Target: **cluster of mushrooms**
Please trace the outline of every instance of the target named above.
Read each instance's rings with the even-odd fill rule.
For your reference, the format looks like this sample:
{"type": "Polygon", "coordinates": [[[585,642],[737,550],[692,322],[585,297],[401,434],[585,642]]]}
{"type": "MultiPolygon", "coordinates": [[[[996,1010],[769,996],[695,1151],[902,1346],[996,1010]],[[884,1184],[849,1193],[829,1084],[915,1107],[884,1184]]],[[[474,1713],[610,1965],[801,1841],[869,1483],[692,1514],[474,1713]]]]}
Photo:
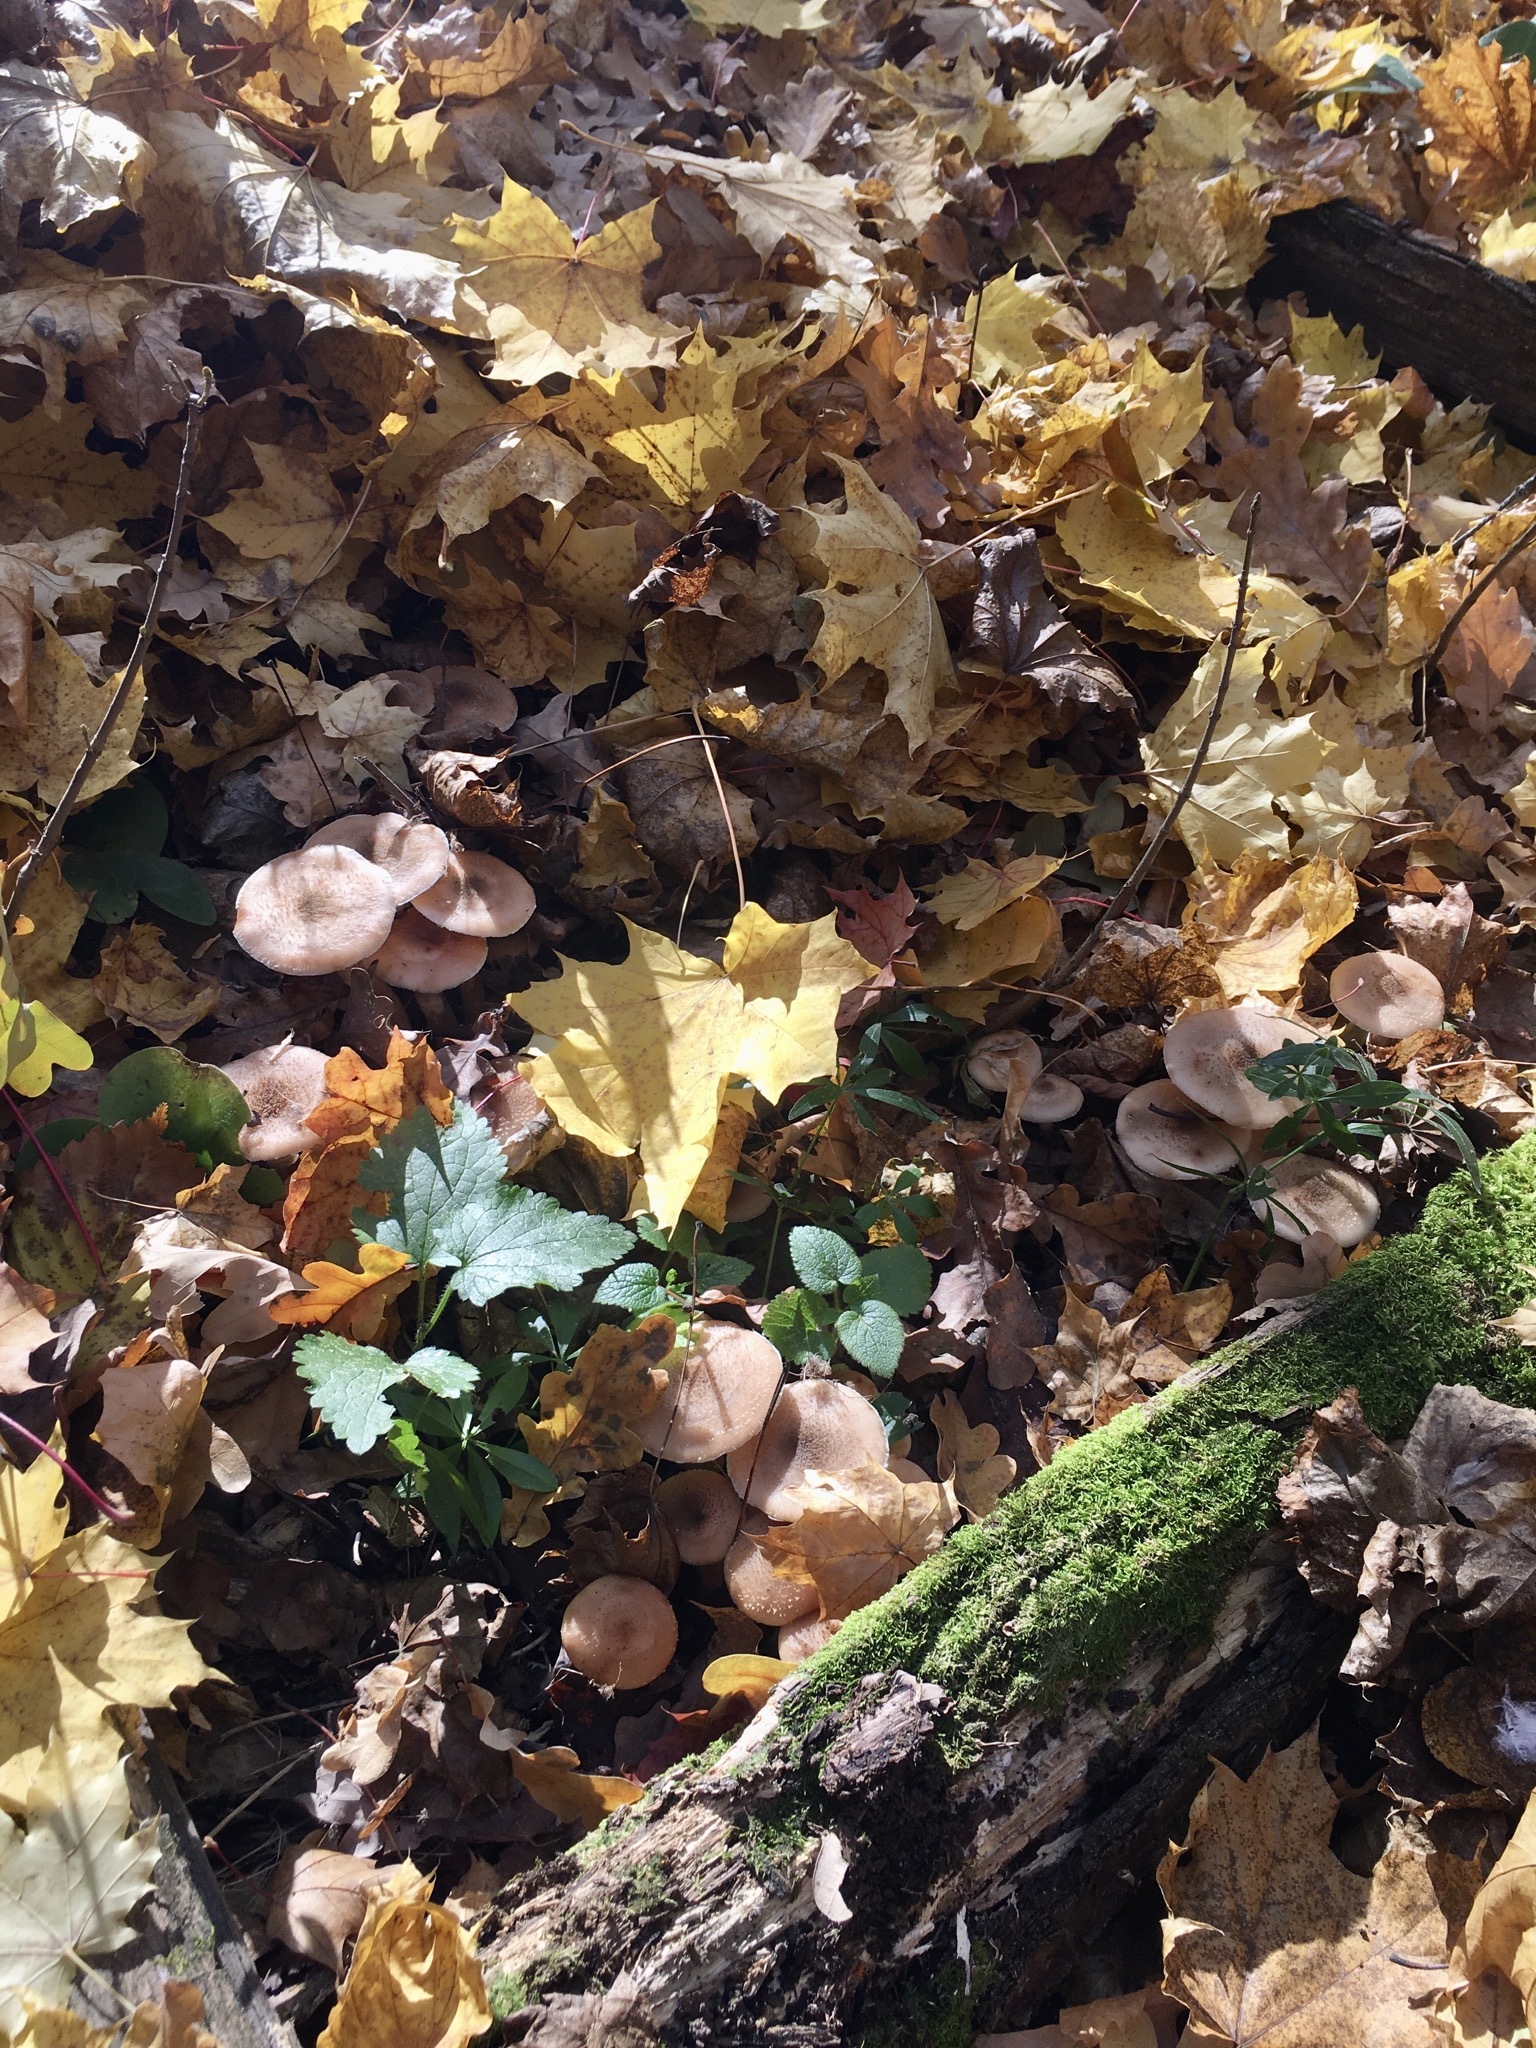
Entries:
{"type": "MultiPolygon", "coordinates": [[[[1323,1026],[1254,1008],[1239,1006],[1187,1012],[1169,1028],[1162,1047],[1167,1076],[1136,1087],[1120,1100],[1115,1134],[1130,1163],[1152,1179],[1182,1181],[1229,1173],[1260,1160],[1264,1133],[1301,1106],[1297,1099],[1267,1097],[1246,1076],[1252,1063],[1284,1046],[1324,1036],[1323,1026]]],[[[1339,1163],[1302,1153],[1279,1163],[1271,1177],[1275,1201],[1255,1200],[1255,1211],[1277,1237],[1298,1244],[1321,1235],[1345,1251],[1365,1241],[1379,1221],[1380,1199],[1366,1178],[1339,1163]]],[[[1371,953],[1351,957],[1333,971],[1329,996],[1339,1014],[1371,1039],[1396,1043],[1415,1032],[1438,1029],[1444,1021],[1445,991],[1432,971],[1405,956],[1371,953]]],[[[1041,1049],[1026,1033],[994,1032],[973,1049],[967,1068],[978,1086],[1007,1095],[1015,1114],[1025,1122],[1056,1123],[1082,1108],[1082,1091],[1063,1077],[1044,1074],[1041,1049]]]]}
{"type": "Polygon", "coordinates": [[[535,910],[535,894],[523,874],[490,854],[456,849],[437,825],[395,813],[342,816],[318,830],[300,850],[277,857],[249,875],[236,898],[234,935],[247,954],[274,970],[297,977],[329,973],[367,964],[389,986],[423,994],[448,991],[471,979],[485,964],[488,939],[510,936],[524,926],[535,910]]]}
{"type": "MultiPolygon", "coordinates": [[[[836,1473],[875,1463],[910,1481],[928,1476],[889,1452],[883,1421],[871,1402],[849,1384],[826,1377],[787,1382],[776,1346],[758,1333],[719,1321],[696,1321],[672,1363],[669,1385],[660,1404],[636,1429],[648,1454],[684,1468],[661,1482],[655,1500],[683,1563],[718,1572],[735,1607],[752,1620],[778,1630],[778,1657],[798,1664],[829,1640],[839,1623],[819,1618],[816,1590],[776,1573],[760,1541],[772,1523],[793,1521],[801,1510],[793,1495],[812,1472],[836,1473]]],[[[564,1613],[560,1641],[570,1662],[594,1682],[620,1690],[650,1685],[668,1668],[678,1645],[677,1619],[668,1598],[648,1579],[609,1573],[578,1591],[564,1613]]]]}

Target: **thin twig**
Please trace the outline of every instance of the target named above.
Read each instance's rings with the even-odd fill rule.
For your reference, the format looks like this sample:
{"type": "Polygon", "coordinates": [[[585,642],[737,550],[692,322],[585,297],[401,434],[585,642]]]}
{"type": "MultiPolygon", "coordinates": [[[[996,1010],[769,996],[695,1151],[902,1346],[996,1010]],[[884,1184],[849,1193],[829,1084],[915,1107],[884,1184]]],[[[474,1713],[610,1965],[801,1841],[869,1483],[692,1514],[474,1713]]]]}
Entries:
{"type": "Polygon", "coordinates": [[[1070,981],[1090,956],[1101,927],[1119,917],[1131,903],[1171,833],[1181,811],[1193,793],[1216,732],[1227,695],[1242,637],[1261,495],[1256,493],[1252,502],[1238,584],[1234,623],[1228,635],[1225,661],[1197,748],[1185,779],[1138,862],[1089,934],[1061,968],[1048,977],[1044,987],[1050,988],[1070,981]]]}
{"type": "Polygon", "coordinates": [[[9,1087],[0,1087],[0,1096],[15,1118],[26,1140],[32,1144],[38,1159],[53,1182],[71,1218],[79,1230],[99,1277],[105,1282],[107,1274],[91,1232],[74,1198],[55,1161],[38,1139],[37,1135],[9,1087]]]}
{"type": "Polygon", "coordinates": [[[149,649],[177,560],[177,550],[190,488],[192,466],[202,414],[214,396],[213,376],[205,367],[202,388],[188,399],[186,433],[169,528],[145,615],[126,666],[102,718],[38,840],[25,859],[4,909],[7,917],[15,918],[36,878],[61,842],[63,830],[127,703],[149,649]]]}
{"type": "MultiPolygon", "coordinates": [[[[743,867],[735,829],[729,810],[723,783],[712,748],[705,744],[705,757],[715,788],[730,845],[738,888],[739,910],[744,912],[747,904],[743,867]]],[[[696,702],[690,706],[700,742],[707,742],[711,736],[705,734],[696,702]]]]}

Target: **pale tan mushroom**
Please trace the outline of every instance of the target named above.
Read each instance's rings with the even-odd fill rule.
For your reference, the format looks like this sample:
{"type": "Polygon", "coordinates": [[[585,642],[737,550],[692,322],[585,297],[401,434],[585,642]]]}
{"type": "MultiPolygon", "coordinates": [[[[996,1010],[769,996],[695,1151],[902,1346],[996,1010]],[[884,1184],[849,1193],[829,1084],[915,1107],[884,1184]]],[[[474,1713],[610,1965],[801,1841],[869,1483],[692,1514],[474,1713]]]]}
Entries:
{"type": "Polygon", "coordinates": [[[333,820],[314,833],[306,845],[339,844],[348,846],[389,874],[398,906],[408,903],[439,881],[447,869],[451,849],[446,833],[424,820],[412,820],[394,812],[371,815],[351,815],[333,820]]]}
{"type": "Polygon", "coordinates": [[[747,1511],[740,1532],[733,1541],[724,1559],[724,1577],[731,1599],[742,1613],[766,1626],[784,1626],[816,1611],[821,1603],[814,1587],[777,1573],[759,1541],[769,1525],[766,1517],[747,1511]]]}
{"type": "Polygon", "coordinates": [[[782,1626],[777,1637],[777,1654],[781,1662],[799,1665],[824,1648],[834,1637],[842,1625],[839,1619],[809,1615],[782,1626]]]}
{"type": "Polygon", "coordinates": [[[1252,1204],[1260,1218],[1273,1229],[1276,1236],[1296,1244],[1316,1234],[1325,1234],[1344,1250],[1362,1243],[1376,1227],[1380,1212],[1379,1198],[1369,1182],[1345,1166],[1301,1153],[1281,1163],[1273,1173],[1274,1202],[1257,1199],[1252,1204]]]}
{"type": "Polygon", "coordinates": [[[1153,1178],[1181,1181],[1226,1173],[1243,1164],[1254,1133],[1206,1119],[1169,1080],[1155,1080],[1133,1089],[1120,1101],[1116,1118],[1116,1138],[1133,1165],[1153,1178]]]}
{"type": "Polygon", "coordinates": [[[1301,1105],[1296,1098],[1268,1098],[1246,1076],[1247,1067],[1285,1045],[1312,1042],[1321,1034],[1311,1023],[1244,1006],[1185,1014],[1170,1027],[1164,1042],[1164,1059],[1170,1080],[1190,1102],[1220,1121],[1255,1130],[1268,1129],[1301,1105]]]}
{"type": "Polygon", "coordinates": [[[373,967],[378,977],[391,986],[428,994],[453,989],[473,977],[484,965],[488,951],[484,939],[451,932],[423,917],[411,906],[400,911],[373,967]]]}
{"type": "Polygon", "coordinates": [[[789,1492],[803,1483],[808,1471],[841,1472],[871,1461],[885,1467],[889,1452],[883,1420],[872,1404],[850,1387],[828,1378],[794,1382],[784,1387],[760,1435],[734,1451],[727,1457],[727,1471],[737,1493],[773,1520],[795,1520],[798,1509],[789,1492]]]}
{"type": "Polygon", "coordinates": [[[677,1649],[678,1633],[676,1616],[667,1598],[647,1580],[612,1573],[594,1581],[578,1593],[566,1608],[561,1625],[561,1645],[573,1665],[597,1684],[628,1691],[648,1685],[665,1673],[677,1649]]]}
{"type": "Polygon", "coordinates": [[[1066,1077],[1045,1073],[1033,1081],[1017,1110],[1018,1117],[1024,1122],[1045,1125],[1064,1122],[1081,1110],[1084,1100],[1083,1090],[1066,1077]]]}
{"type": "Polygon", "coordinates": [[[695,1468],[672,1475],[657,1490],[657,1505],[672,1532],[681,1562],[692,1565],[720,1564],[738,1534],[743,1512],[742,1504],[728,1478],[719,1471],[695,1468]]]}
{"type": "Polygon", "coordinates": [[[976,1085],[992,1093],[1005,1094],[1008,1090],[1011,1076],[1017,1071],[1033,1083],[1042,1071],[1043,1059],[1038,1043],[1027,1032],[1009,1029],[986,1034],[974,1042],[967,1057],[967,1071],[976,1085]]]}
{"type": "Polygon", "coordinates": [[[1370,1036],[1395,1042],[1417,1031],[1438,1030],[1444,1023],[1446,998],[1442,983],[1426,966],[1403,955],[1367,952],[1344,961],[1330,975],[1330,997],[1339,1013],[1370,1036]]]}
{"type": "Polygon", "coordinates": [[[317,1050],[284,1042],[262,1049],[227,1064],[220,1070],[241,1092],[251,1112],[251,1121],[240,1130],[238,1140],[243,1157],[256,1162],[284,1162],[319,1144],[319,1137],[304,1120],[326,1097],[326,1056],[317,1050]]]}
{"type": "Polygon", "coordinates": [[[762,1335],[729,1323],[699,1321],[681,1340],[679,1351],[668,1363],[669,1384],[658,1406],[634,1427],[646,1452],[682,1464],[708,1464],[759,1435],[782,1380],[783,1364],[777,1349],[762,1335]]]}
{"type": "Polygon", "coordinates": [[[522,928],[536,908],[533,889],[519,872],[487,853],[458,851],[451,854],[442,878],[414,900],[416,909],[428,919],[450,931],[485,938],[509,936],[522,928]]]}
{"type": "Polygon", "coordinates": [[[235,901],[234,937],[248,954],[273,970],[296,976],[336,972],[368,960],[388,938],[396,910],[395,894],[386,872],[347,846],[310,847],[275,858],[248,876],[235,901]]]}

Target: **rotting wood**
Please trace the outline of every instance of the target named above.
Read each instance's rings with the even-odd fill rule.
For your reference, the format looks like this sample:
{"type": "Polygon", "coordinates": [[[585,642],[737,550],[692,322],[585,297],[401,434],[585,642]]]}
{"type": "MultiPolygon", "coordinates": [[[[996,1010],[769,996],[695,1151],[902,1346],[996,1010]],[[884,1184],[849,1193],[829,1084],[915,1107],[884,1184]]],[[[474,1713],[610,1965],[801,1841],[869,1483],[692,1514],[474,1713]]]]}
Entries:
{"type": "Polygon", "coordinates": [[[1016,2024],[1059,1973],[1064,1955],[1122,1902],[1121,1869],[1147,1868],[1214,1754],[1242,1761],[1303,1719],[1335,1662],[1328,1629],[1287,1567],[1262,1561],[1276,1483],[1311,1409],[1355,1383],[1377,1428],[1399,1434],[1435,1380],[1464,1380],[1536,1406],[1536,1372],[1485,1325],[1527,1295],[1536,1249],[1536,1141],[1527,1139],[1489,1163],[1481,1199],[1462,1178],[1431,1198],[1419,1229],[1380,1248],[1309,1308],[1222,1352],[1203,1372],[1081,1441],[846,1628],[709,1768],[682,1766],[567,1858],[509,1888],[485,1944],[494,1995],[504,2010],[551,1992],[593,1993],[626,1972],[651,2006],[664,2041],[844,2048],[969,2042],[971,2028],[1016,2024]],[[817,1913],[810,1886],[816,1848],[834,1831],[851,1865],[842,1889],[852,1917],[839,1927],[817,1913]],[[970,1998],[954,1950],[962,1910],[974,1949],[970,1998]]]}
{"type": "Polygon", "coordinates": [[[1457,400],[1471,398],[1490,406],[1500,422],[1521,439],[1536,442],[1536,389],[1529,372],[1536,341],[1536,287],[1504,277],[1413,229],[1394,226],[1353,202],[1339,201],[1279,217],[1270,224],[1273,258],[1256,280],[1255,296],[1303,291],[1312,315],[1329,312],[1343,329],[1363,326],[1368,346],[1381,352],[1388,372],[1412,364],[1436,393],[1457,400]]]}

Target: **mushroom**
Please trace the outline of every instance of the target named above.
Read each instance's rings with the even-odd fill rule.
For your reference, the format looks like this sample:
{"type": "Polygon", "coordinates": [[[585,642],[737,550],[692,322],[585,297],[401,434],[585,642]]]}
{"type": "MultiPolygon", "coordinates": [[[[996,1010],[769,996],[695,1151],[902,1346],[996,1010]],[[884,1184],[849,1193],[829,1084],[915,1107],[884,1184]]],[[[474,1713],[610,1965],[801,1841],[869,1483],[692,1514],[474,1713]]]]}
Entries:
{"type": "Polygon", "coordinates": [[[561,1645],[573,1665],[598,1684],[626,1691],[646,1686],[661,1676],[673,1659],[678,1641],[677,1619],[669,1601],[648,1581],[621,1574],[608,1574],[583,1587],[566,1608],[561,1625],[561,1645]]]}
{"type": "Polygon", "coordinates": [[[1397,1041],[1419,1031],[1440,1029],[1445,1017],[1445,991],[1439,979],[1428,968],[1404,955],[1365,953],[1346,960],[1334,969],[1329,982],[1330,997],[1340,1014],[1372,1037],[1397,1041]]]}
{"type": "Polygon", "coordinates": [[[439,881],[447,869],[451,849],[447,836],[440,828],[423,820],[410,820],[394,812],[371,815],[355,814],[335,819],[312,835],[306,845],[337,844],[348,846],[385,871],[394,886],[397,905],[407,904],[439,881]]]}
{"type": "Polygon", "coordinates": [[[1005,1094],[1009,1086],[1011,1071],[1022,1063],[1025,1075],[1032,1083],[1040,1076],[1044,1058],[1036,1041],[1027,1033],[1020,1030],[999,1030],[985,1035],[974,1042],[967,1059],[967,1073],[978,1086],[992,1093],[1005,1094]]]}
{"type": "Polygon", "coordinates": [[[416,909],[426,918],[449,931],[486,938],[507,936],[521,929],[535,911],[535,895],[530,885],[518,871],[487,853],[453,851],[441,878],[414,900],[416,909]]]}
{"type": "Polygon", "coordinates": [[[1017,1109],[1018,1118],[1026,1123],[1053,1124],[1066,1121],[1083,1107],[1084,1097],[1082,1089],[1065,1077],[1047,1073],[1034,1080],[1017,1109]]]}
{"type": "Polygon", "coordinates": [[[326,1097],[326,1056],[317,1050],[284,1041],[224,1065],[221,1071],[241,1091],[251,1112],[251,1121],[237,1134],[241,1153],[248,1160],[262,1162],[287,1161],[321,1142],[304,1120],[326,1097]]]}
{"type": "Polygon", "coordinates": [[[289,975],[319,975],[355,966],[376,953],[389,936],[396,908],[394,889],[385,871],[345,845],[310,847],[278,857],[249,875],[236,896],[234,937],[246,952],[266,966],[289,975]]]}
{"type": "Polygon", "coordinates": [[[824,1619],[809,1614],[803,1618],[780,1627],[777,1640],[777,1654],[780,1661],[789,1664],[801,1664],[827,1645],[841,1628],[841,1621],[833,1618],[824,1619]]]}
{"type": "Polygon", "coordinates": [[[374,965],[378,977],[391,986],[419,992],[439,992],[455,988],[475,975],[485,963],[488,951],[484,939],[451,932],[421,916],[412,906],[400,911],[374,965]]]}
{"type": "Polygon", "coordinates": [[[766,1626],[784,1626],[818,1611],[821,1600],[813,1586],[776,1573],[759,1540],[769,1525],[766,1517],[748,1512],[724,1559],[724,1576],[731,1599],[742,1613],[766,1626]]]}
{"type": "Polygon", "coordinates": [[[888,1449],[884,1423],[873,1405],[850,1387],[828,1378],[794,1382],[783,1388],[759,1436],[729,1454],[726,1469],[736,1492],[774,1520],[794,1520],[798,1507],[787,1494],[803,1483],[809,1471],[839,1472],[870,1462],[887,1465],[888,1449]]]}
{"type": "Polygon", "coordinates": [[[741,1502],[727,1477],[717,1470],[693,1469],[673,1475],[659,1486],[656,1496],[660,1511],[672,1532],[681,1561],[692,1566],[721,1563],[738,1534],[743,1512],[741,1502]]]}
{"type": "Polygon", "coordinates": [[[1244,1161],[1252,1132],[1205,1119],[1169,1080],[1156,1080],[1131,1090],[1121,1101],[1116,1116],[1116,1138],[1132,1164],[1142,1172],[1156,1179],[1183,1181],[1229,1172],[1244,1161]]]}
{"type": "Polygon", "coordinates": [[[1246,1076],[1246,1069],[1259,1059],[1287,1044],[1313,1042],[1320,1034],[1311,1023],[1245,1007],[1186,1013],[1169,1028],[1163,1047],[1168,1076],[1188,1101],[1217,1119],[1246,1129],[1265,1130],[1302,1105],[1297,1098],[1268,1098],[1246,1076]]]}
{"type": "Polygon", "coordinates": [[[681,1464],[707,1464],[746,1443],[760,1433],[782,1380],[783,1366],[779,1352],[763,1335],[725,1322],[698,1322],[684,1340],[660,1404],[635,1427],[645,1451],[681,1464]]]}
{"type": "Polygon", "coordinates": [[[1343,1249],[1360,1244],[1374,1229],[1381,1213],[1378,1197],[1368,1181],[1342,1165],[1303,1154],[1284,1160],[1272,1174],[1273,1202],[1255,1198],[1253,1208],[1278,1237],[1297,1244],[1318,1233],[1324,1233],[1343,1249]]]}

